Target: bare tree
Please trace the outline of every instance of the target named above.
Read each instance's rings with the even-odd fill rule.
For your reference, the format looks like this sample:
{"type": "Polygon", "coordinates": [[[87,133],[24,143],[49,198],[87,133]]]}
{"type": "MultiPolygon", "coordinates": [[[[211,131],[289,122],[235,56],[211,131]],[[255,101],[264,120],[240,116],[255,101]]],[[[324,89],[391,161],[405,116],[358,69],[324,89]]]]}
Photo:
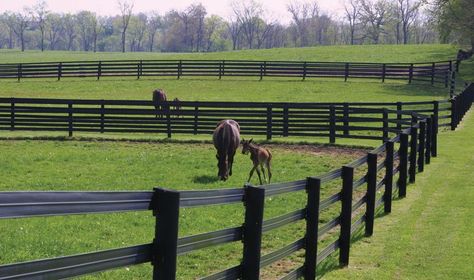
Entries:
{"type": "Polygon", "coordinates": [[[39,0],[35,6],[33,8],[33,19],[39,28],[40,30],[40,43],[41,51],[44,51],[44,41],[46,30],[46,20],[49,13],[47,9],[47,4],[45,0],[39,0]]]}
{"type": "Polygon", "coordinates": [[[350,45],[354,45],[356,26],[359,20],[360,12],[360,8],[358,3],[357,0],[347,0],[344,4],[345,13],[345,17],[347,20],[349,24],[350,40],[350,45]]]}
{"type": "Polygon", "coordinates": [[[52,13],[53,14],[48,14],[46,18],[46,30],[49,42],[49,49],[51,50],[55,50],[56,46],[58,43],[64,30],[63,19],[61,15],[52,13]]]}
{"type": "Polygon", "coordinates": [[[118,5],[120,10],[121,16],[121,36],[122,52],[125,52],[126,36],[126,32],[129,25],[130,20],[133,10],[134,4],[130,3],[125,0],[118,0],[118,5]]]}
{"type": "Polygon", "coordinates": [[[161,18],[157,12],[153,11],[147,15],[147,29],[149,49],[150,52],[153,52],[154,42],[155,44],[155,39],[158,29],[161,27],[162,23],[161,18]]]}
{"type": "Polygon", "coordinates": [[[365,26],[365,31],[367,36],[371,39],[374,44],[378,44],[380,40],[380,36],[384,31],[384,25],[386,21],[389,16],[389,12],[388,3],[386,0],[378,0],[375,2],[370,2],[370,0],[360,0],[361,8],[361,18],[365,26]]]}
{"type": "Polygon", "coordinates": [[[396,28],[397,28],[397,42],[399,42],[400,34],[400,26],[402,32],[401,32],[403,39],[403,44],[407,44],[409,39],[409,31],[411,26],[418,15],[420,6],[422,2],[414,0],[415,1],[407,0],[397,0],[397,10],[396,12],[398,20],[396,28]]]}
{"type": "Polygon", "coordinates": [[[13,31],[20,41],[21,47],[21,51],[25,51],[25,31],[31,22],[30,15],[27,9],[24,9],[22,12],[11,14],[10,15],[11,18],[7,21],[11,24],[11,29],[12,27],[13,31]]]}
{"type": "Polygon", "coordinates": [[[237,1],[230,3],[234,14],[242,29],[243,34],[247,42],[248,48],[253,49],[258,30],[261,28],[262,22],[259,16],[264,14],[264,11],[262,5],[254,0],[246,0],[237,2],[237,1]]]}
{"type": "Polygon", "coordinates": [[[230,35],[232,43],[232,49],[235,50],[237,49],[238,45],[238,43],[242,28],[238,20],[231,18],[227,21],[227,23],[228,31],[230,35]]]}
{"type": "Polygon", "coordinates": [[[299,39],[301,47],[308,46],[310,41],[309,36],[309,30],[311,27],[311,22],[313,19],[318,17],[319,13],[319,7],[316,1],[310,2],[302,2],[294,1],[287,4],[287,9],[290,14],[298,32],[299,39]]]}
{"type": "Polygon", "coordinates": [[[131,17],[130,26],[130,34],[131,38],[130,51],[142,51],[142,45],[146,30],[147,24],[147,17],[145,14],[141,13],[139,14],[131,17]]]}
{"type": "Polygon", "coordinates": [[[67,14],[63,17],[64,31],[65,39],[68,51],[72,50],[75,38],[76,38],[76,23],[77,15],[67,14]]]}
{"type": "Polygon", "coordinates": [[[15,44],[14,36],[15,34],[14,30],[15,18],[12,13],[6,12],[2,14],[2,21],[8,30],[7,29],[8,37],[8,48],[12,50],[15,44]]]}

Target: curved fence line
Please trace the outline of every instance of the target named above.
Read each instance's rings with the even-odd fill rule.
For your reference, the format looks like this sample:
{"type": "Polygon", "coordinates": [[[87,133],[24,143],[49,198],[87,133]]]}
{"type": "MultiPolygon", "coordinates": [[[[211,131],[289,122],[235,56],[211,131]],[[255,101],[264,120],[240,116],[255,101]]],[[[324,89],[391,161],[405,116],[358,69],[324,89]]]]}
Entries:
{"type": "MultiPolygon", "coordinates": [[[[301,250],[305,250],[304,264],[280,279],[296,279],[300,277],[315,279],[317,265],[338,251],[340,265],[348,265],[351,236],[362,229],[366,236],[372,236],[376,210],[383,206],[384,213],[390,213],[393,196],[405,197],[408,182],[415,182],[417,172],[423,172],[425,165],[430,163],[431,157],[436,156],[437,130],[436,114],[426,115],[409,111],[394,111],[401,116],[410,120],[410,125],[394,132],[382,145],[349,164],[320,176],[291,182],[267,185],[259,187],[248,185],[238,189],[193,191],[178,191],[156,188],[150,192],[0,192],[0,213],[4,213],[0,218],[26,217],[40,215],[66,215],[84,212],[81,207],[88,207],[88,213],[108,212],[110,205],[119,205],[112,211],[152,210],[157,219],[154,243],[77,255],[5,265],[0,265],[0,279],[26,279],[30,277],[66,278],[109,269],[147,262],[153,263],[153,279],[176,279],[176,257],[204,248],[241,240],[244,245],[242,262],[238,265],[210,275],[202,279],[259,279],[260,269],[301,250]],[[178,238],[179,208],[184,207],[211,205],[218,203],[232,203],[243,202],[245,221],[242,226],[178,238]],[[261,243],[262,233],[302,220],[306,221],[306,233],[294,242],[263,256],[261,254],[261,243]],[[306,207],[268,220],[263,220],[265,197],[304,190],[308,193],[306,207]],[[342,210],[326,224],[319,225],[319,214],[338,202],[342,210]],[[322,198],[320,191],[322,185],[335,180],[343,180],[337,193],[322,198]],[[338,235],[338,239],[320,250],[317,244],[330,232],[338,235]],[[355,171],[362,167],[365,173],[359,180],[355,176],[355,171]],[[20,206],[33,208],[26,213],[20,206]],[[360,187],[365,184],[367,188],[361,191],[360,187]],[[128,202],[138,207],[129,207],[128,202]],[[37,213],[34,207],[40,207],[37,213]]],[[[456,108],[454,120],[459,122],[472,104],[474,93],[472,89],[459,95],[453,103],[456,108]]]]}
{"type": "Polygon", "coordinates": [[[387,80],[405,80],[409,82],[418,81],[434,84],[443,84],[447,88],[450,73],[458,69],[459,61],[422,62],[418,63],[368,63],[346,62],[311,62],[289,61],[263,61],[241,60],[108,60],[106,61],[86,61],[52,62],[20,63],[0,64],[0,79],[14,79],[18,80],[32,78],[54,78],[58,80],[71,77],[81,78],[90,77],[98,79],[105,77],[135,77],[139,79],[143,77],[174,77],[179,78],[188,76],[209,77],[257,77],[261,79],[268,77],[309,78],[342,78],[346,81],[350,78],[362,78],[379,79],[383,82],[387,80]]]}

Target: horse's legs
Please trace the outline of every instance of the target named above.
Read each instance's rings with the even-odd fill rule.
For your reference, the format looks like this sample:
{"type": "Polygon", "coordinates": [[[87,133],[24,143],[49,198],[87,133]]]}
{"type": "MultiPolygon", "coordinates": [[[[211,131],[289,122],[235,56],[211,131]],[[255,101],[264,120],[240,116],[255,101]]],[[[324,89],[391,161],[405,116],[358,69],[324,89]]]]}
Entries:
{"type": "Polygon", "coordinates": [[[252,177],[254,172],[256,168],[256,166],[255,166],[251,169],[248,180],[246,181],[249,182],[250,182],[251,178],[252,177]]]}
{"type": "Polygon", "coordinates": [[[263,177],[265,182],[267,182],[267,181],[264,168],[263,165],[263,163],[261,163],[260,166],[261,172],[262,170],[263,177]]]}
{"type": "Polygon", "coordinates": [[[271,166],[270,161],[267,161],[266,164],[268,176],[268,183],[272,182],[271,181],[272,174],[271,171],[271,166]]]}
{"type": "Polygon", "coordinates": [[[228,157],[229,167],[230,171],[229,169],[229,176],[233,175],[232,174],[232,170],[233,162],[235,153],[235,151],[233,155],[231,152],[228,157]]]}
{"type": "Polygon", "coordinates": [[[262,185],[262,181],[260,171],[258,167],[258,164],[256,167],[257,174],[259,178],[260,185],[262,185]]]}

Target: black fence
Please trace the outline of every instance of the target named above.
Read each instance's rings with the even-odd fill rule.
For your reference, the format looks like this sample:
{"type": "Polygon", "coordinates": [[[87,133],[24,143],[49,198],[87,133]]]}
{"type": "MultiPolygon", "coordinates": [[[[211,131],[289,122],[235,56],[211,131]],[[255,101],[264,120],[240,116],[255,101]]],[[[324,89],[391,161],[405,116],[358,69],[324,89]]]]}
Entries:
{"type": "Polygon", "coordinates": [[[249,135],[265,135],[267,139],[295,136],[304,137],[327,137],[332,144],[339,138],[348,138],[382,140],[388,140],[389,134],[410,126],[411,116],[404,116],[403,112],[411,112],[429,115],[439,121],[439,126],[450,126],[451,122],[452,108],[456,109],[460,106],[452,106],[449,100],[418,102],[374,103],[274,103],[252,102],[163,102],[155,105],[152,101],[138,100],[90,100],[68,99],[0,98],[0,130],[20,131],[24,130],[37,131],[65,131],[70,136],[79,132],[108,133],[145,133],[164,134],[170,137],[175,134],[211,134],[221,119],[234,119],[241,125],[242,133],[249,135]]]}
{"type": "MultiPolygon", "coordinates": [[[[393,136],[364,156],[340,168],[321,175],[291,182],[274,184],[257,187],[248,184],[242,188],[196,191],[176,191],[159,188],[146,192],[0,192],[0,219],[28,217],[128,211],[152,211],[156,218],[155,239],[150,243],[128,247],[70,256],[5,265],[0,265],[0,279],[66,278],[120,267],[152,262],[153,266],[153,279],[176,279],[176,257],[204,248],[239,241],[244,242],[241,264],[207,276],[202,279],[259,279],[260,269],[302,250],[305,251],[303,264],[280,279],[315,279],[318,264],[339,251],[339,264],[348,266],[351,237],[362,229],[367,237],[373,234],[374,218],[377,211],[391,212],[392,199],[396,196],[405,197],[407,192],[407,182],[415,182],[417,172],[421,172],[437,153],[437,140],[438,130],[436,114],[422,114],[413,111],[382,109],[385,114],[393,113],[402,117],[389,121],[401,126],[400,130],[392,129],[393,136]],[[183,208],[244,202],[245,222],[240,226],[184,237],[178,237],[179,210],[183,208]],[[306,220],[306,231],[304,235],[284,247],[265,255],[261,255],[261,239],[263,233],[302,220],[306,220]],[[307,193],[307,207],[267,220],[263,220],[265,198],[303,191],[307,193]],[[321,197],[320,187],[336,180],[343,180],[338,191],[326,197],[321,197]],[[319,215],[333,205],[340,205],[341,211],[329,221],[321,224],[319,215]],[[318,248],[318,244],[330,234],[339,234],[336,240],[323,248],[318,248]]],[[[471,85],[454,103],[457,123],[470,107],[474,93],[471,85]]],[[[370,114],[379,114],[371,108],[356,107],[370,114]]],[[[387,124],[378,122],[378,128],[384,129],[387,124]]],[[[366,130],[369,137],[372,131],[366,130]]]]}
{"type": "Polygon", "coordinates": [[[143,77],[174,77],[178,78],[193,76],[205,77],[206,76],[222,78],[223,77],[257,77],[261,79],[265,77],[278,77],[299,78],[303,79],[319,77],[342,78],[346,80],[350,78],[362,78],[379,79],[383,82],[387,80],[405,80],[409,82],[416,81],[427,82],[433,84],[443,84],[447,87],[450,73],[457,70],[459,61],[447,61],[420,63],[364,63],[342,62],[310,62],[288,61],[257,61],[235,60],[115,60],[111,61],[85,61],[63,62],[44,62],[30,63],[0,64],[0,79],[10,78],[18,80],[32,78],[54,78],[58,80],[70,77],[93,77],[99,79],[103,77],[135,77],[139,79],[143,77]]]}

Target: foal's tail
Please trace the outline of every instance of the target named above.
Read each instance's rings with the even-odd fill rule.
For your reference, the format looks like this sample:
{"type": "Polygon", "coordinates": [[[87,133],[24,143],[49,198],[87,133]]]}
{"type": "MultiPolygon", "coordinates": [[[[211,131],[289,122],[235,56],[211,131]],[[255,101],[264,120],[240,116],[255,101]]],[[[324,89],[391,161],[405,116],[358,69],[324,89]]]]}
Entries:
{"type": "Polygon", "coordinates": [[[270,163],[272,158],[272,154],[269,150],[265,148],[265,149],[267,152],[269,156],[268,159],[268,163],[270,163]]]}
{"type": "Polygon", "coordinates": [[[272,154],[269,150],[265,148],[265,149],[267,152],[269,156],[268,155],[267,165],[268,179],[268,183],[272,182],[271,181],[272,176],[271,167],[272,154]]]}

